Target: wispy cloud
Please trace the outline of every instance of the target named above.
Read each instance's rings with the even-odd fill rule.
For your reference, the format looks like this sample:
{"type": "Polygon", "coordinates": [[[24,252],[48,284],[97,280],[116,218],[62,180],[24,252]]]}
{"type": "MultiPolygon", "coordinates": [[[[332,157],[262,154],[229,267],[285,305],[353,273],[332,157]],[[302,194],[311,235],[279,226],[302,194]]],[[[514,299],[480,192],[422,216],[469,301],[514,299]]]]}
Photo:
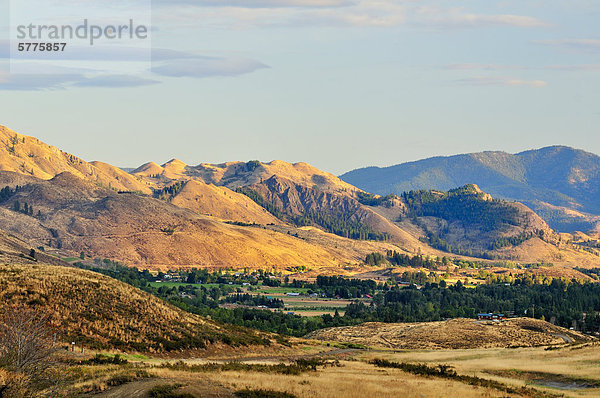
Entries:
{"type": "Polygon", "coordinates": [[[458,83],[463,85],[478,86],[493,86],[516,87],[520,87],[539,88],[547,86],[547,82],[542,80],[524,80],[516,78],[508,77],[496,77],[476,76],[457,80],[458,83]]]}
{"type": "Polygon", "coordinates": [[[176,77],[185,77],[202,78],[220,76],[237,76],[253,72],[260,69],[268,68],[268,66],[258,61],[246,58],[230,57],[202,57],[195,59],[185,59],[173,60],[161,63],[152,67],[152,72],[161,76],[176,77]]]}
{"type": "Polygon", "coordinates": [[[560,47],[573,50],[586,51],[591,51],[596,52],[600,50],[600,39],[563,39],[561,40],[539,40],[534,42],[534,43],[546,45],[551,46],[560,47]]]}
{"type": "Polygon", "coordinates": [[[127,75],[101,75],[103,76],[89,77],[85,77],[74,83],[74,86],[79,87],[92,87],[115,88],[138,87],[158,84],[161,82],[156,80],[127,75]]]}
{"type": "Polygon", "coordinates": [[[163,16],[163,21],[175,21],[186,26],[193,26],[199,19],[209,24],[239,28],[281,26],[299,27],[322,26],[347,27],[390,27],[408,25],[438,29],[451,29],[482,28],[492,26],[507,26],[525,28],[547,27],[552,25],[533,16],[505,14],[482,14],[470,12],[463,8],[422,6],[420,0],[358,0],[354,1],[334,0],[315,0],[311,1],[289,0],[233,0],[220,2],[209,0],[178,0],[165,2],[165,6],[170,3],[173,12],[163,16]],[[175,7],[179,4],[190,7],[175,7]],[[207,3],[214,7],[206,7],[207,3]]]}
{"type": "Polygon", "coordinates": [[[444,65],[441,69],[452,70],[487,70],[491,71],[502,70],[542,70],[565,71],[591,71],[600,70],[600,64],[585,64],[563,65],[554,65],[532,66],[518,65],[496,64],[460,63],[462,64],[452,64],[444,65]]]}
{"type": "Polygon", "coordinates": [[[508,26],[524,28],[532,28],[549,27],[551,24],[537,18],[523,15],[503,14],[481,14],[468,12],[463,8],[444,8],[423,6],[416,9],[415,14],[415,22],[421,24],[441,28],[473,28],[493,26],[508,26]]]}
{"type": "Polygon", "coordinates": [[[207,7],[231,7],[254,8],[286,8],[290,7],[295,8],[324,8],[350,6],[355,3],[347,0],[157,0],[155,4],[172,6],[177,5],[187,5],[207,7]]]}
{"type": "Polygon", "coordinates": [[[0,71],[0,90],[15,91],[34,91],[63,90],[72,87],[98,87],[111,88],[140,87],[159,83],[161,82],[150,79],[126,75],[108,75],[92,76],[76,73],[54,74],[12,74],[0,71]]]}
{"type": "MultiPolygon", "coordinates": [[[[263,63],[253,59],[236,56],[209,56],[166,49],[155,49],[152,53],[152,67],[142,76],[127,74],[110,74],[101,70],[73,68],[51,64],[36,64],[35,58],[29,61],[32,64],[20,64],[20,70],[26,73],[12,74],[7,72],[9,68],[6,60],[0,72],[0,90],[56,90],[76,87],[133,88],[159,84],[166,78],[174,78],[185,77],[190,78],[233,77],[251,73],[260,69],[270,68],[263,63]],[[48,73],[44,74],[38,73],[42,68],[48,73]]],[[[90,51],[72,52],[70,59],[89,61],[99,58],[103,60],[110,59],[129,62],[144,61],[144,54],[132,49],[128,53],[126,48],[116,47],[110,51],[106,50],[101,56],[90,51]]],[[[9,54],[0,53],[0,58],[8,59],[9,54]]]]}
{"type": "Polygon", "coordinates": [[[452,64],[444,65],[442,69],[453,70],[513,70],[528,69],[528,67],[517,65],[490,64],[464,63],[460,64],[452,64]]]}

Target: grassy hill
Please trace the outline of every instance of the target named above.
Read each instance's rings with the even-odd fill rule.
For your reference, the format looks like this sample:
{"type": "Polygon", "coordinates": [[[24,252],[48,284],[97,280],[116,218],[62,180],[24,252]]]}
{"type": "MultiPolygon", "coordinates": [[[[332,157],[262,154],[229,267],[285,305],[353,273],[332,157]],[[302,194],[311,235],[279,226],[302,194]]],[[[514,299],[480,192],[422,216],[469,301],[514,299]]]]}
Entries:
{"type": "Polygon", "coordinates": [[[504,321],[499,323],[490,321],[477,321],[470,319],[456,319],[438,322],[397,324],[369,323],[354,326],[324,329],[311,333],[308,337],[320,340],[330,340],[363,345],[396,349],[467,349],[486,348],[531,347],[545,345],[562,344],[577,341],[593,341],[590,337],[543,321],[529,318],[518,318],[504,321]]]}
{"type": "MultiPolygon", "coordinates": [[[[355,244],[349,239],[338,240],[335,245],[322,246],[318,241],[295,237],[295,228],[288,228],[284,231],[258,226],[235,225],[179,207],[167,201],[132,193],[120,193],[97,186],[66,172],[46,181],[9,172],[0,172],[0,186],[8,187],[9,193],[0,203],[0,219],[2,228],[29,241],[32,247],[44,246],[79,253],[83,251],[89,256],[115,259],[144,268],[193,267],[219,267],[284,268],[292,266],[321,267],[337,267],[349,262],[358,263],[374,248],[369,242],[355,244]],[[15,211],[17,201],[21,210],[15,211]],[[24,212],[25,204],[31,212],[24,212]]],[[[252,202],[246,197],[236,193],[247,202],[252,202]]],[[[382,244],[379,249],[384,250],[390,247],[382,244]]],[[[268,213],[263,212],[265,219],[270,220],[268,213]]]]}
{"type": "Polygon", "coordinates": [[[142,178],[148,183],[161,185],[176,180],[187,180],[191,179],[232,189],[261,182],[275,175],[288,179],[307,187],[314,187],[326,191],[352,192],[357,190],[357,188],[341,180],[337,177],[305,163],[297,163],[293,164],[278,160],[267,163],[262,163],[258,161],[242,162],[231,162],[220,164],[209,164],[203,163],[197,166],[190,166],[177,159],[174,159],[161,166],[151,162],[146,164],[133,171],[132,175],[142,178]]]}
{"type": "MultiPolygon", "coordinates": [[[[558,247],[556,236],[540,218],[524,205],[493,200],[480,191],[475,196],[459,190],[435,193],[424,191],[401,197],[380,197],[360,190],[332,175],[304,163],[292,164],[280,161],[262,163],[257,161],[191,166],[175,158],[161,166],[150,162],[129,173],[101,162],[86,162],[39,141],[2,128],[0,138],[0,219],[3,229],[27,240],[32,247],[44,246],[90,256],[115,259],[144,268],[195,267],[239,267],[288,269],[296,267],[319,269],[361,264],[369,253],[391,250],[412,254],[442,256],[448,254],[532,261],[598,263],[594,247],[585,247],[590,253],[564,254],[564,247],[558,247]]],[[[498,173],[511,176],[519,174],[513,169],[502,169],[498,173]]],[[[498,160],[488,154],[484,163],[497,165],[498,160]]],[[[592,176],[582,173],[579,180],[593,181],[592,176]]]]}
{"type": "Polygon", "coordinates": [[[274,223],[278,224],[282,222],[246,196],[231,190],[225,187],[219,187],[212,184],[206,184],[199,181],[191,180],[182,184],[181,190],[174,195],[170,201],[176,206],[189,209],[201,214],[209,215],[220,219],[245,223],[270,224],[274,223]]]}
{"type": "Polygon", "coordinates": [[[600,203],[598,194],[600,185],[600,157],[584,151],[562,146],[550,147],[513,154],[502,152],[487,152],[431,158],[384,168],[372,167],[352,171],[340,176],[343,180],[367,191],[383,195],[421,189],[432,189],[447,190],[468,184],[477,184],[485,191],[496,197],[516,200],[525,204],[541,215],[553,228],[566,232],[577,230],[590,230],[597,224],[600,211],[600,203]]]}
{"type": "Polygon", "coordinates": [[[117,190],[138,191],[150,194],[151,190],[144,182],[120,169],[104,163],[98,162],[89,163],[71,154],[64,152],[57,148],[44,143],[36,138],[17,133],[3,126],[0,126],[0,171],[11,171],[43,179],[50,179],[63,172],[69,172],[79,177],[105,187],[117,190]]]}
{"type": "Polygon", "coordinates": [[[25,305],[32,308],[38,308],[49,314],[60,341],[83,343],[89,348],[114,348],[129,350],[158,352],[208,347],[216,343],[235,346],[265,344],[264,337],[254,332],[229,325],[225,327],[173,307],[151,295],[108,277],[88,271],[73,268],[49,265],[31,261],[27,264],[0,264],[0,299],[3,304],[0,313],[13,305],[25,305]]]}

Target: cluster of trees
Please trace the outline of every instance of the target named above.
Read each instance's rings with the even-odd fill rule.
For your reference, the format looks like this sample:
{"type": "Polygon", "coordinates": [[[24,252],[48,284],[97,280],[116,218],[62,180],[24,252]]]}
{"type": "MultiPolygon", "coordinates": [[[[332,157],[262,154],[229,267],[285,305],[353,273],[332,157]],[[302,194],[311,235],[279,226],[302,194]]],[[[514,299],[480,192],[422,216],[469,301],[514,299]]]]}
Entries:
{"type": "Polygon", "coordinates": [[[390,237],[389,234],[376,231],[359,221],[353,219],[351,214],[340,211],[328,214],[323,212],[310,211],[305,213],[301,216],[292,218],[292,222],[298,226],[318,225],[322,227],[327,231],[336,235],[352,239],[359,240],[388,241],[390,237]]]}
{"type": "Polygon", "coordinates": [[[445,256],[441,258],[428,258],[421,255],[410,256],[405,254],[401,254],[395,251],[388,251],[387,253],[388,261],[393,265],[404,266],[408,266],[418,268],[437,269],[441,266],[446,266],[450,264],[449,259],[445,256]]]}
{"type": "Polygon", "coordinates": [[[338,297],[346,299],[359,298],[367,294],[372,295],[378,290],[384,289],[386,288],[384,284],[379,285],[373,280],[350,279],[338,276],[324,276],[318,275],[314,284],[307,284],[306,286],[311,290],[320,292],[324,294],[328,297],[338,297]]]}
{"type": "Polygon", "coordinates": [[[226,303],[234,303],[244,305],[257,307],[259,306],[263,306],[271,308],[283,308],[286,306],[282,300],[275,298],[268,298],[263,295],[253,295],[246,293],[237,293],[224,297],[222,301],[226,303]]]}
{"type": "MultiPolygon", "coordinates": [[[[26,202],[25,201],[22,205],[20,201],[16,200],[13,204],[12,208],[15,212],[19,212],[30,216],[34,216],[34,211],[33,207],[26,202]]],[[[7,200],[20,190],[23,188],[17,185],[13,190],[10,186],[6,186],[0,190],[0,202],[3,202],[7,200]]],[[[37,216],[41,216],[41,214],[38,210],[37,216]]]]}
{"type": "Polygon", "coordinates": [[[369,206],[382,206],[390,207],[393,199],[395,198],[395,195],[379,196],[369,193],[357,191],[356,195],[358,201],[362,204],[369,206]]]}
{"type": "Polygon", "coordinates": [[[321,328],[356,324],[369,321],[388,322],[410,322],[433,321],[458,317],[474,317],[481,312],[513,313],[517,316],[533,316],[550,320],[563,327],[570,327],[574,324],[583,331],[600,331],[600,284],[590,283],[527,273],[515,276],[486,274],[486,283],[467,290],[460,280],[454,286],[449,286],[432,272],[405,272],[400,279],[412,285],[404,288],[368,280],[349,279],[336,276],[318,276],[314,283],[286,279],[281,286],[306,289],[310,292],[319,292],[329,297],[338,297],[350,299],[370,295],[374,298],[369,305],[361,301],[355,301],[346,308],[344,316],[301,317],[297,315],[243,307],[232,309],[219,308],[219,304],[226,302],[235,302],[248,305],[263,305],[271,307],[282,304],[262,296],[254,296],[249,293],[228,295],[241,292],[234,286],[228,284],[232,278],[246,278],[254,284],[260,279],[264,285],[274,280],[262,271],[256,279],[245,274],[238,276],[208,272],[204,270],[192,270],[187,273],[187,282],[218,283],[206,286],[190,285],[152,287],[149,283],[159,278],[148,272],[113,264],[114,268],[94,268],[94,270],[133,285],[159,297],[184,310],[223,322],[289,335],[300,336],[321,328]]]}
{"type": "Polygon", "coordinates": [[[352,215],[341,211],[330,213],[309,211],[299,216],[289,216],[274,203],[266,199],[259,193],[247,187],[239,187],[235,191],[245,195],[279,219],[289,222],[297,226],[303,226],[318,225],[328,232],[344,237],[352,239],[363,240],[385,241],[390,239],[389,234],[378,232],[358,221],[352,219],[352,215]]]}
{"type": "Polygon", "coordinates": [[[10,186],[5,186],[4,188],[0,189],[0,202],[2,202],[8,199],[17,192],[21,188],[17,185],[14,189],[10,188],[10,186]]]}
{"type": "Polygon", "coordinates": [[[247,196],[260,206],[266,209],[269,213],[273,214],[277,218],[282,220],[284,219],[284,215],[280,208],[275,204],[270,201],[266,200],[262,195],[255,191],[249,188],[245,187],[237,187],[236,192],[247,196]]]}
{"type": "Polygon", "coordinates": [[[155,198],[167,201],[169,201],[178,194],[182,190],[186,183],[183,181],[179,181],[167,187],[158,190],[154,190],[153,195],[155,198]]]}
{"type": "Polygon", "coordinates": [[[536,283],[535,277],[527,276],[517,277],[511,285],[498,284],[480,285],[472,289],[466,289],[460,281],[455,285],[446,288],[434,283],[427,283],[419,290],[415,288],[393,289],[385,293],[379,298],[381,305],[368,307],[362,303],[351,304],[346,310],[345,317],[363,321],[402,322],[436,321],[449,318],[462,317],[472,318],[481,312],[513,313],[517,316],[533,316],[553,321],[562,327],[571,327],[574,323],[581,331],[594,332],[600,331],[600,285],[591,283],[554,279],[549,283],[536,283]]]}
{"type": "Polygon", "coordinates": [[[506,202],[494,199],[489,200],[484,193],[477,191],[474,186],[468,185],[444,193],[440,192],[421,190],[406,192],[401,195],[408,207],[410,216],[432,216],[451,221],[459,221],[467,225],[475,224],[488,231],[494,230],[506,224],[513,225],[519,225],[518,209],[506,202]]]}
{"type": "Polygon", "coordinates": [[[368,254],[365,258],[365,264],[368,265],[373,266],[377,266],[385,264],[387,261],[385,257],[380,253],[376,252],[375,252],[368,254]]]}
{"type": "Polygon", "coordinates": [[[409,284],[422,286],[428,283],[439,283],[440,287],[446,287],[446,282],[443,280],[433,272],[431,272],[428,274],[421,270],[416,272],[405,271],[399,279],[402,282],[409,283],[409,284]]]}
{"type": "Polygon", "coordinates": [[[472,257],[476,257],[486,259],[493,259],[494,257],[491,253],[481,250],[475,250],[468,248],[464,248],[460,245],[453,245],[445,240],[444,238],[430,231],[425,227],[423,228],[428,236],[424,240],[424,242],[437,249],[447,252],[459,255],[472,257]]]}
{"type": "Polygon", "coordinates": [[[17,199],[13,204],[13,209],[15,212],[19,212],[30,216],[33,216],[33,206],[31,206],[26,202],[25,201],[22,207],[21,204],[17,199]]]}
{"type": "Polygon", "coordinates": [[[585,269],[585,268],[576,267],[575,269],[580,272],[590,277],[595,280],[600,280],[600,268],[585,269]]]}
{"type": "MultiPolygon", "coordinates": [[[[446,192],[419,190],[406,192],[401,195],[407,205],[408,215],[418,224],[417,217],[428,216],[440,218],[450,222],[459,222],[467,227],[475,225],[482,231],[493,231],[512,225],[519,225],[519,209],[507,202],[490,198],[485,193],[479,192],[472,184],[446,192]]],[[[434,248],[459,255],[471,256],[488,259],[493,259],[494,255],[486,250],[493,250],[508,246],[516,246],[533,237],[537,236],[544,239],[544,232],[538,230],[513,237],[501,238],[489,243],[488,247],[483,249],[465,248],[459,245],[448,242],[445,238],[448,232],[447,228],[435,233],[431,231],[424,225],[420,225],[425,230],[427,237],[425,241],[434,248]]]]}
{"type": "Polygon", "coordinates": [[[538,237],[543,240],[545,234],[543,230],[536,230],[534,231],[520,234],[515,236],[498,238],[493,242],[489,246],[490,250],[500,249],[501,248],[511,246],[517,246],[526,241],[534,237],[538,237]]]}

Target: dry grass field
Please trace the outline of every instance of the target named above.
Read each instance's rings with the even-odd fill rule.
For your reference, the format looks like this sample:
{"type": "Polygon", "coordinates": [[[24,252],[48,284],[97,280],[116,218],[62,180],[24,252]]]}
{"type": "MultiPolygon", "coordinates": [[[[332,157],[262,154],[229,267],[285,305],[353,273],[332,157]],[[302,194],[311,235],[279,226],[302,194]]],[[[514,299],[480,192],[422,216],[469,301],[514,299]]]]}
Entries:
{"type": "Polygon", "coordinates": [[[205,348],[216,343],[232,346],[259,344],[265,343],[265,337],[253,331],[232,326],[226,327],[178,309],[147,293],[123,283],[96,273],[73,268],[36,264],[22,265],[0,265],[0,315],[12,305],[23,305],[34,308],[39,307],[49,314],[60,341],[83,343],[89,348],[117,348],[133,351],[150,351],[157,352],[196,348],[205,348]]]}
{"type": "Polygon", "coordinates": [[[80,366],[71,375],[72,383],[64,391],[70,391],[69,396],[121,397],[147,397],[150,390],[158,385],[179,385],[178,392],[187,393],[192,397],[233,397],[236,391],[245,389],[284,392],[296,397],[360,398],[367,397],[593,397],[600,396],[600,344],[586,343],[549,350],[544,347],[508,349],[410,350],[332,350],[324,363],[316,365],[316,370],[305,369],[296,374],[265,369],[271,367],[293,367],[294,357],[258,357],[232,363],[223,355],[218,364],[203,368],[198,364],[209,362],[197,360],[170,361],[173,366],[165,367],[166,360],[146,359],[124,365],[80,366]],[[370,362],[375,359],[384,359],[396,363],[423,364],[433,369],[445,364],[455,371],[451,377],[418,374],[400,369],[377,366],[370,362]],[[129,381],[115,385],[110,381],[120,379],[129,381]],[[131,377],[137,371],[138,377],[131,377]]]}
{"type": "Polygon", "coordinates": [[[575,341],[590,341],[589,337],[567,329],[555,326],[544,321],[527,318],[517,318],[499,322],[487,321],[478,321],[470,319],[456,319],[438,322],[397,324],[367,323],[355,326],[332,328],[316,331],[309,335],[310,338],[327,341],[337,341],[365,345],[370,347],[404,349],[440,349],[514,347],[525,347],[562,344],[575,341]]]}

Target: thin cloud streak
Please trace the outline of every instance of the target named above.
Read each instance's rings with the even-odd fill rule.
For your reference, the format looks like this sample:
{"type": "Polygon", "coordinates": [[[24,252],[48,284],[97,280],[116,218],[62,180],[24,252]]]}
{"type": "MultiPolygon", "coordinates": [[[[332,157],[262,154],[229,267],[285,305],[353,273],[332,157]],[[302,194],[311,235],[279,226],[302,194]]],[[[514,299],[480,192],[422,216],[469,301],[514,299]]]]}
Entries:
{"type": "Polygon", "coordinates": [[[600,39],[563,39],[561,40],[542,40],[534,41],[534,43],[539,44],[550,46],[559,47],[573,50],[595,52],[600,50],[600,39]]]}
{"type": "Polygon", "coordinates": [[[473,86],[491,86],[514,87],[518,87],[541,88],[547,86],[547,82],[542,80],[524,80],[516,78],[504,77],[495,77],[475,76],[477,77],[466,78],[457,80],[456,82],[462,85],[473,86]]]}
{"type": "Polygon", "coordinates": [[[518,65],[487,64],[468,63],[464,63],[460,64],[452,64],[444,65],[441,69],[450,70],[488,70],[492,71],[499,70],[539,70],[562,71],[591,71],[600,70],[600,64],[561,65],[532,66],[518,65]]]}

